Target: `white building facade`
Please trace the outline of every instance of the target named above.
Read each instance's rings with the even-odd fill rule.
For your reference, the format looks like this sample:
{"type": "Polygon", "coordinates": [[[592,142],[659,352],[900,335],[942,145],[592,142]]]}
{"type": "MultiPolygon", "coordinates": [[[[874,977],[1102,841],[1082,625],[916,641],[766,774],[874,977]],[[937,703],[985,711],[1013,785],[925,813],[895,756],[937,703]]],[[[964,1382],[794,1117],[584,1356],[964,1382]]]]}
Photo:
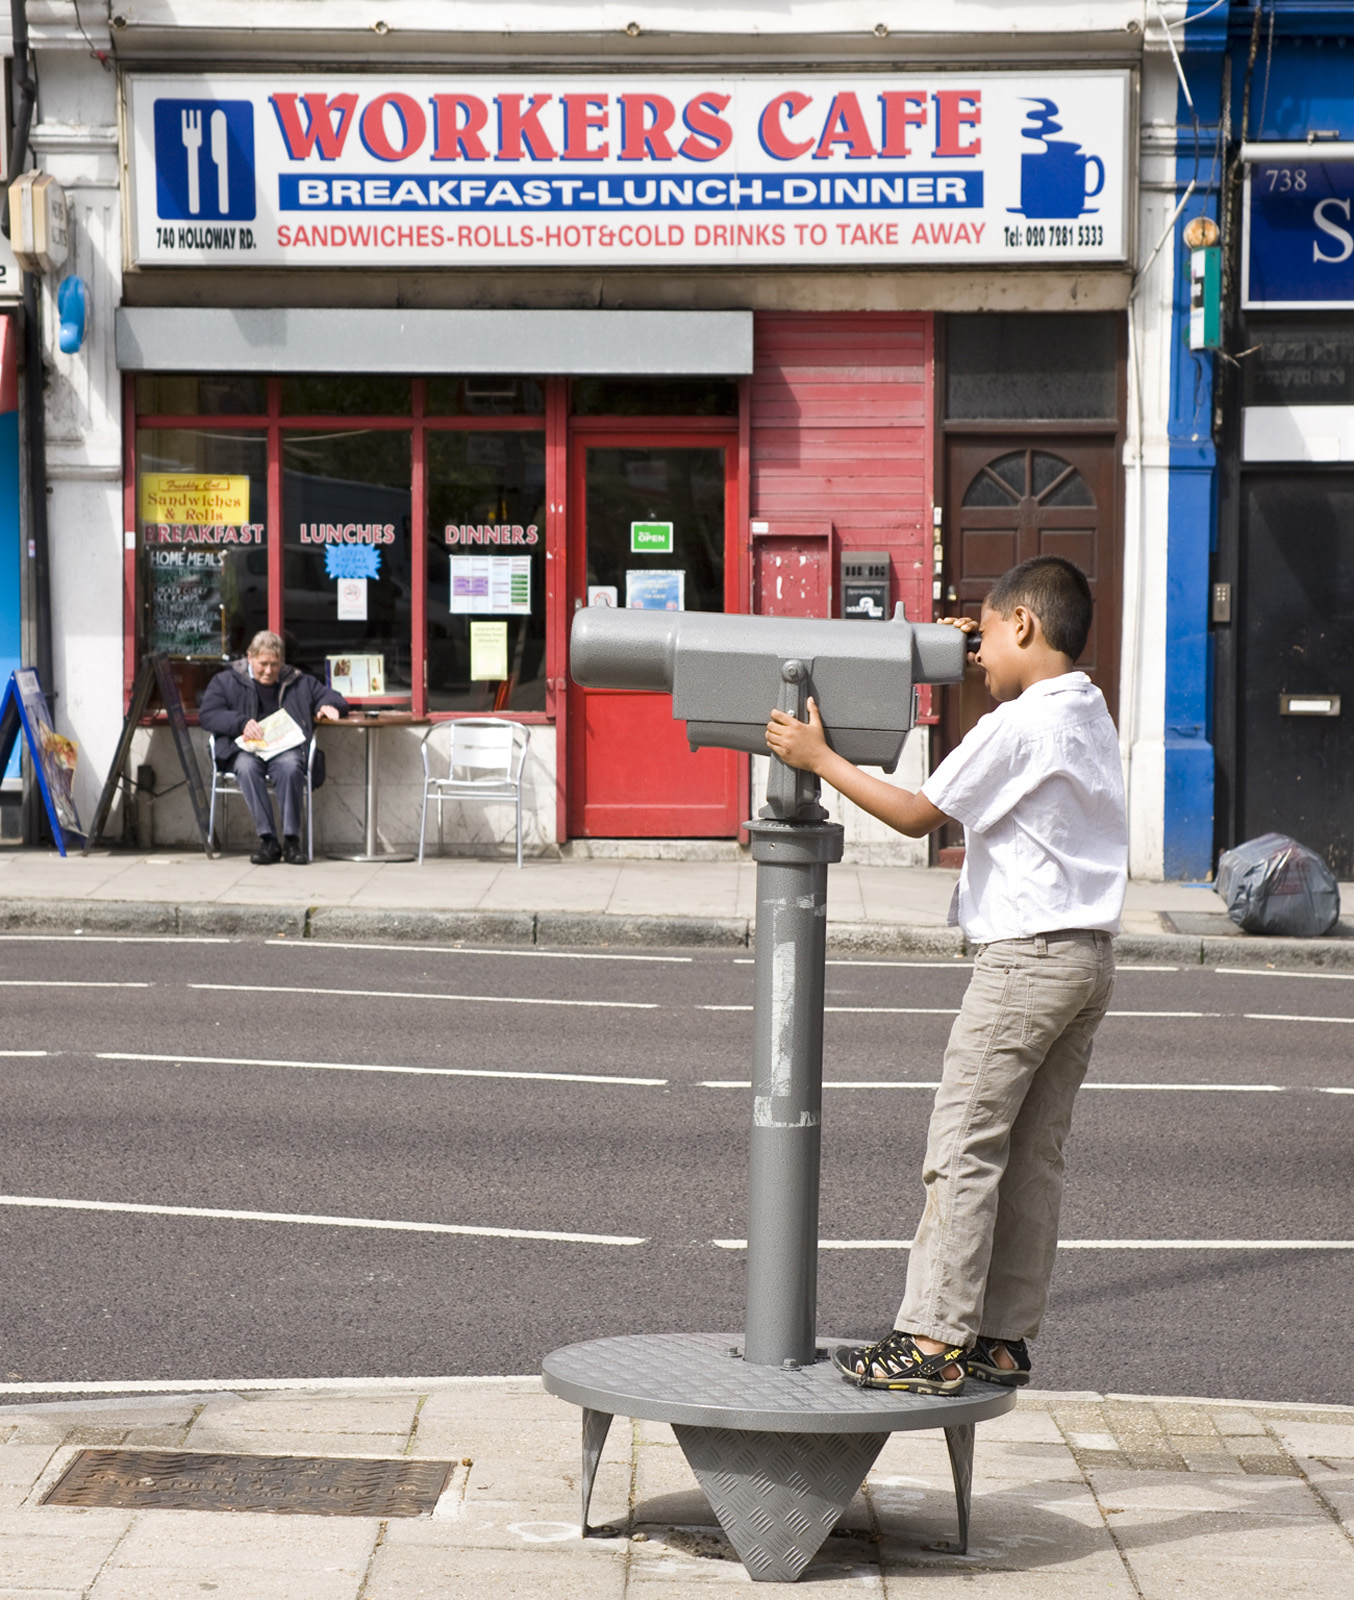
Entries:
{"type": "MultiPolygon", "coordinates": [[[[759,763],[685,750],[661,706],[569,686],[566,634],[578,604],[649,604],[869,619],[901,599],[914,620],[979,605],[987,583],[1014,561],[1047,549],[1079,560],[1096,586],[1098,625],[1086,661],[1118,715],[1130,794],[1133,872],[1167,872],[1167,530],[1178,386],[1172,332],[1178,288],[1177,72],[1155,7],[1131,1],[909,5],[560,6],[282,0],[117,0],[97,21],[60,0],[29,0],[39,93],[30,156],[70,197],[72,255],[42,286],[53,675],[57,726],[80,744],[75,801],[90,816],[115,751],[133,680],[147,650],[170,652],[189,714],[208,676],[267,625],[309,670],[368,672],[365,699],[411,717],[380,735],[380,842],[405,846],[417,835],[421,738],[441,720],[496,714],[528,725],[527,850],[734,850],[759,763]],[[89,284],[91,317],[79,351],[57,349],[56,280],[74,273],[89,284]]],[[[323,734],[330,776],[317,798],[318,836],[329,849],[359,844],[365,807],[361,741],[347,730],[323,734]]],[[[896,778],[913,786],[984,708],[980,685],[931,696],[896,778]]],[[[922,865],[928,854],[847,809],[849,855],[922,865]]],[[[447,844],[490,851],[512,831],[510,809],[447,815],[447,844]]],[[[180,777],[167,730],[145,726],[130,757],[168,791],[180,777]]],[[[181,789],[154,802],[155,843],[192,844],[193,814],[181,789]]]]}

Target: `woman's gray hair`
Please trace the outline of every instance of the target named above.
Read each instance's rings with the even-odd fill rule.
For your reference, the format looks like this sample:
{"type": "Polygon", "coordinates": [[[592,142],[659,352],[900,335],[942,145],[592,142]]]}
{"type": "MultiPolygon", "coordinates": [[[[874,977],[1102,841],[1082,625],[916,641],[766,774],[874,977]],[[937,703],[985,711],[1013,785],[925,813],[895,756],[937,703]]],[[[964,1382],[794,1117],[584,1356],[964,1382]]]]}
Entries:
{"type": "Polygon", "coordinates": [[[279,635],[269,630],[261,630],[254,635],[247,648],[247,657],[253,657],[266,654],[275,654],[280,660],[284,658],[284,649],[283,642],[279,635]]]}

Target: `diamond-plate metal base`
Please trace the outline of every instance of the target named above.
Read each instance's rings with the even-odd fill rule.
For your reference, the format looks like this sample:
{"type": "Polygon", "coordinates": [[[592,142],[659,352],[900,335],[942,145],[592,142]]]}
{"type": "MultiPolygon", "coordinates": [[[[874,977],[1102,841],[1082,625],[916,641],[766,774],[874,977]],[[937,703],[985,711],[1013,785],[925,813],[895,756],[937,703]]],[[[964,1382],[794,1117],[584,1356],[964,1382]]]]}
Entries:
{"type": "Polygon", "coordinates": [[[597,1411],[672,1423],[761,1431],[852,1434],[957,1426],[993,1418],[1015,1408],[1016,1391],[970,1379],[961,1396],[934,1396],[859,1387],[843,1379],[825,1356],[836,1345],[853,1341],[818,1336],[817,1344],[824,1356],[812,1366],[792,1369],[757,1365],[741,1359],[742,1337],[726,1333],[670,1333],[612,1337],[563,1347],[550,1353],[543,1362],[543,1385],[550,1392],[574,1404],[597,1411]]]}
{"type": "MultiPolygon", "coordinates": [[[[959,1525],[958,1554],[967,1548],[975,1423],[1014,1409],[1017,1391],[970,1380],[958,1398],[859,1388],[843,1378],[826,1358],[802,1370],[764,1367],[741,1360],[741,1340],[730,1334],[665,1334],[606,1338],[555,1350],[542,1363],[545,1389],[583,1408],[582,1528],[586,1538],[594,1477],[613,1414],[670,1422],[719,1520],[753,1578],[789,1582],[801,1572],[861,1483],[890,1432],[943,1427],[953,1471],[959,1525]],[[851,1479],[853,1452],[861,1452],[859,1472],[851,1479]]],[[[818,1339],[824,1353],[840,1343],[861,1341],[818,1339]]]]}
{"type": "Polygon", "coordinates": [[[773,1433],[677,1425],[673,1431],[717,1518],[753,1581],[793,1582],[799,1577],[853,1498],[888,1437],[887,1433],[853,1434],[773,1433]]]}

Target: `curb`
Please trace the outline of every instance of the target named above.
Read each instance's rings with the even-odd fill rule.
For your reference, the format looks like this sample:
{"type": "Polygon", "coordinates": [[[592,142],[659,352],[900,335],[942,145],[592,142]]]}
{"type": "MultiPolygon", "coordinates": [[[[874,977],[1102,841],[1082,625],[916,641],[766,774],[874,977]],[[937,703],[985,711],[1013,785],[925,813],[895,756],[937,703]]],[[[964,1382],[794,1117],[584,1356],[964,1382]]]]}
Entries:
{"type": "Polygon", "coordinates": [[[327,906],[313,907],[303,914],[303,937],[338,941],[434,943],[486,943],[509,946],[530,946],[536,942],[535,915],[529,912],[493,912],[398,909],[366,909],[327,906]]]}
{"type": "MultiPolygon", "coordinates": [[[[749,948],[755,944],[755,928],[749,919],[635,915],[563,911],[463,911],[224,903],[0,898],[0,929],[15,931],[198,937],[285,937],[373,943],[489,944],[507,946],[643,946],[663,948],[749,948]]],[[[1224,965],[1354,973],[1354,938],[1292,939],[1244,935],[1203,937],[1167,933],[1122,935],[1115,942],[1117,959],[1203,966],[1224,965]]],[[[960,960],[970,953],[958,928],[903,923],[828,921],[827,950],[834,956],[887,955],[960,960]]]]}

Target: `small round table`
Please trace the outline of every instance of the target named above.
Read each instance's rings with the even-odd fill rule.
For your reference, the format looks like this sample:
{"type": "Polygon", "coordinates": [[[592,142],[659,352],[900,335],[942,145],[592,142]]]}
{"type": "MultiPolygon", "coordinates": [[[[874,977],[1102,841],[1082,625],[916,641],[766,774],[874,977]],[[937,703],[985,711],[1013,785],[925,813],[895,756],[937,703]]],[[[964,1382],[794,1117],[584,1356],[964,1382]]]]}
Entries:
{"type": "Polygon", "coordinates": [[[378,847],[377,827],[378,811],[377,763],[376,754],[379,729],[384,726],[411,725],[414,719],[411,711],[383,710],[375,713],[358,712],[348,717],[332,721],[326,720],[316,725],[325,729],[355,727],[362,730],[365,740],[364,758],[365,762],[364,849],[358,853],[326,851],[330,859],[372,864],[409,862],[416,859],[415,853],[381,852],[378,847]]]}

